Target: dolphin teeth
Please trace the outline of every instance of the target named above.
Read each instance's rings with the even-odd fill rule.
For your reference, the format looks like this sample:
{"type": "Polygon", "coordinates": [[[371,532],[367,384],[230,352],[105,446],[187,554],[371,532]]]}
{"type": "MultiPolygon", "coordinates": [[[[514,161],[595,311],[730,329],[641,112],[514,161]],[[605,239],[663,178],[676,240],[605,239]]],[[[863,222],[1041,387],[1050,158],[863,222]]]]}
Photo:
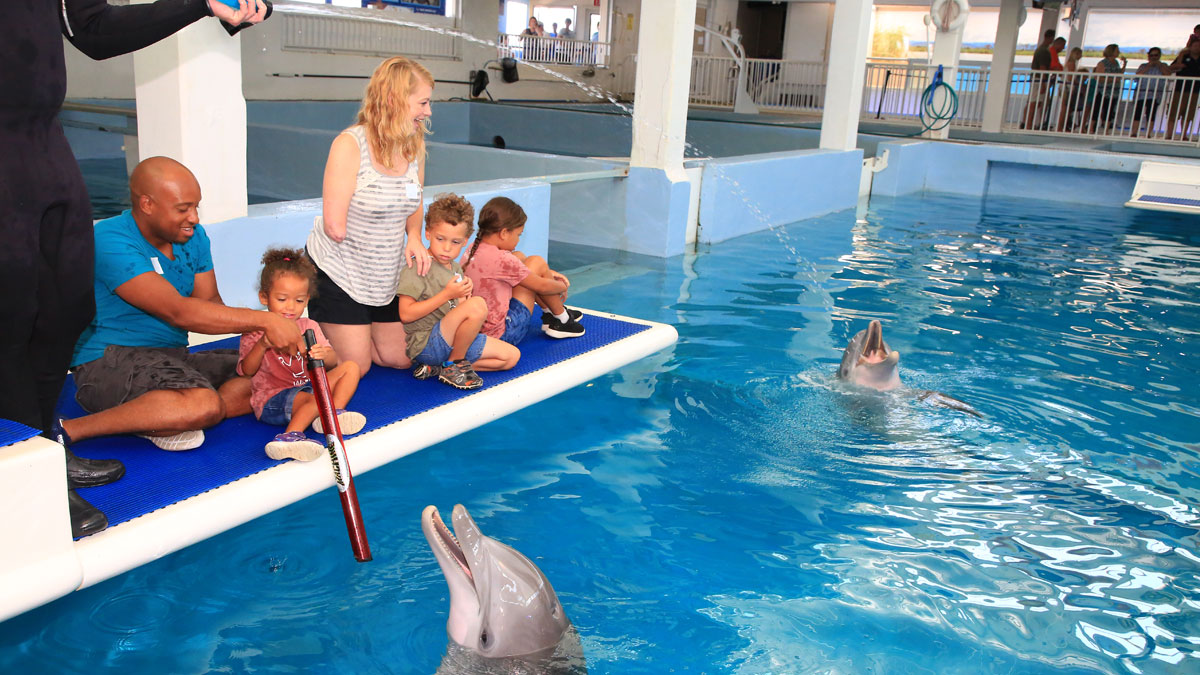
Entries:
{"type": "Polygon", "coordinates": [[[469,579],[473,579],[473,575],[468,565],[460,543],[450,529],[445,525],[438,512],[434,510],[433,517],[433,523],[435,530],[438,535],[438,542],[445,551],[454,558],[469,579]]]}

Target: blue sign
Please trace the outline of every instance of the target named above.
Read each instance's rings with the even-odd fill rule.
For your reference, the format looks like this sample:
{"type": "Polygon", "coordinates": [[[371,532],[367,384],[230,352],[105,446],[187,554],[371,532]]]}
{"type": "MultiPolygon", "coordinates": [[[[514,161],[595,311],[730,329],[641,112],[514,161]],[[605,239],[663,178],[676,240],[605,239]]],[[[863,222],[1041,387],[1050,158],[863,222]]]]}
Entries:
{"type": "Polygon", "coordinates": [[[445,0],[362,0],[362,7],[386,5],[391,6],[408,8],[418,13],[445,15],[445,0]]]}

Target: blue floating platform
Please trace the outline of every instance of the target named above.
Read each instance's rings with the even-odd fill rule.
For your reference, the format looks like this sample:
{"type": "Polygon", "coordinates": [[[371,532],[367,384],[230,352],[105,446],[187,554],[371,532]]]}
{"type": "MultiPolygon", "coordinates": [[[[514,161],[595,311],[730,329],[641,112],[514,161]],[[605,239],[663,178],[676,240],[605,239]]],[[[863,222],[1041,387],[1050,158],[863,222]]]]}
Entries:
{"type": "MultiPolygon", "coordinates": [[[[322,491],[333,491],[333,473],[327,456],[311,462],[274,461],[265,456],[264,445],[281,430],[246,416],[228,420],[207,431],[204,445],[192,451],[166,452],[135,436],[116,436],[78,442],[71,449],[84,458],[118,458],[126,464],[126,475],[114,484],[79,491],[109,516],[110,528],[73,542],[63,492],[66,488],[61,447],[21,425],[0,422],[0,480],[5,512],[11,515],[0,528],[6,541],[16,542],[0,559],[0,620],[112,577],[322,491]]],[[[512,371],[483,374],[484,388],[463,392],[434,380],[417,381],[408,370],[373,368],[362,380],[350,407],[366,415],[366,428],[345,442],[351,470],[358,475],[521,409],[670,346],[679,337],[672,326],[594,312],[584,312],[585,336],[555,341],[537,330],[521,345],[522,359],[512,371]]],[[[74,400],[74,383],[69,382],[59,403],[61,413],[71,418],[83,413],[74,400]]],[[[236,346],[233,338],[199,346],[199,350],[236,346]]],[[[364,514],[370,532],[370,514],[364,514]]]]}
{"type": "MultiPolygon", "coordinates": [[[[232,482],[288,462],[268,459],[263,447],[283,429],[258,422],[252,414],[227,420],[206,432],[204,445],[194,450],[181,452],[162,451],[143,438],[131,436],[106,437],[76,443],[71,449],[81,457],[119,459],[126,465],[126,476],[112,484],[78,491],[108,516],[110,528],[232,482]]],[[[477,391],[461,391],[434,379],[418,381],[406,370],[373,367],[362,380],[349,408],[366,415],[367,424],[360,436],[443,406],[484,394],[490,389],[532,375],[548,367],[649,330],[650,325],[589,314],[583,321],[588,331],[580,338],[552,339],[540,332],[540,315],[534,318],[535,328],[520,346],[522,356],[517,366],[509,371],[481,373],[485,386],[477,391]]],[[[74,400],[75,386],[70,379],[59,402],[60,413],[69,418],[85,414],[74,400]]],[[[237,338],[227,338],[195,349],[237,348],[237,338]]],[[[321,438],[309,430],[309,436],[323,443],[321,438]]]]}

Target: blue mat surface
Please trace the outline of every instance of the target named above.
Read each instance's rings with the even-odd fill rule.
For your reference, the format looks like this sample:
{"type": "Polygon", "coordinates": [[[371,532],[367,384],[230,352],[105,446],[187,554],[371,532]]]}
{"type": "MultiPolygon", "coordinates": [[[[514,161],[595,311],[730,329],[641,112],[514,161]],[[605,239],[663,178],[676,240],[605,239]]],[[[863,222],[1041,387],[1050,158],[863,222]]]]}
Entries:
{"type": "Polygon", "coordinates": [[[39,431],[14,421],[4,419],[0,419],[0,447],[11,445],[28,439],[38,435],[39,431]]]}
{"type": "Polygon", "coordinates": [[[1176,205],[1200,207],[1200,200],[1165,196],[1151,195],[1143,195],[1138,198],[1138,201],[1161,203],[1176,205]]]}
{"type": "MultiPolygon", "coordinates": [[[[81,457],[120,459],[126,466],[126,476],[111,485],[82,489],[78,492],[105,513],[113,526],[282,463],[267,457],[263,447],[283,429],[258,422],[252,414],[227,420],[206,432],[205,444],[193,451],[166,452],[137,436],[112,436],[75,443],[71,449],[81,457]]],[[[557,340],[545,336],[540,330],[540,313],[532,319],[537,326],[520,346],[522,358],[511,371],[482,373],[485,388],[471,392],[458,390],[434,379],[419,381],[413,378],[410,371],[375,367],[363,378],[349,408],[364,414],[367,420],[363,433],[413,416],[646,330],[647,326],[588,314],[581,321],[587,330],[583,337],[557,340]]],[[[59,413],[69,418],[84,414],[74,399],[74,380],[69,378],[59,402],[59,413]]],[[[201,347],[205,349],[237,347],[237,337],[201,347]]],[[[309,437],[319,440],[310,430],[309,437]]]]}

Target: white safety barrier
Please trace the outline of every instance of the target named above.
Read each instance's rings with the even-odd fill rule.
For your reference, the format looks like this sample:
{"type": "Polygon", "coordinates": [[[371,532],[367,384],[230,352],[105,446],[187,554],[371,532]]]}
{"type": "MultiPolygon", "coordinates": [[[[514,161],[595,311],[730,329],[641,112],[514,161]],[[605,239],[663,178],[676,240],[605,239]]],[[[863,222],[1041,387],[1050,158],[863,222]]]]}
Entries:
{"type": "Polygon", "coordinates": [[[611,48],[610,43],[552,37],[499,33],[497,41],[498,57],[511,57],[520,60],[535,63],[607,67],[609,63],[611,48]]]}
{"type": "Polygon", "coordinates": [[[1154,75],[1136,75],[1116,73],[1024,71],[1013,74],[1011,100],[1002,127],[1006,131],[1016,130],[1035,133],[1080,135],[1095,138],[1164,141],[1200,146],[1200,136],[1196,112],[1200,96],[1200,78],[1154,75]]]}
{"type": "Polygon", "coordinates": [[[404,16],[405,21],[425,24],[436,31],[372,21],[381,10],[359,10],[341,10],[337,16],[284,13],[275,20],[282,20],[283,25],[281,49],[286,50],[298,50],[337,54],[361,54],[385,57],[401,54],[420,59],[456,59],[462,56],[461,38],[435,30],[454,30],[453,19],[420,15],[404,16]]]}

